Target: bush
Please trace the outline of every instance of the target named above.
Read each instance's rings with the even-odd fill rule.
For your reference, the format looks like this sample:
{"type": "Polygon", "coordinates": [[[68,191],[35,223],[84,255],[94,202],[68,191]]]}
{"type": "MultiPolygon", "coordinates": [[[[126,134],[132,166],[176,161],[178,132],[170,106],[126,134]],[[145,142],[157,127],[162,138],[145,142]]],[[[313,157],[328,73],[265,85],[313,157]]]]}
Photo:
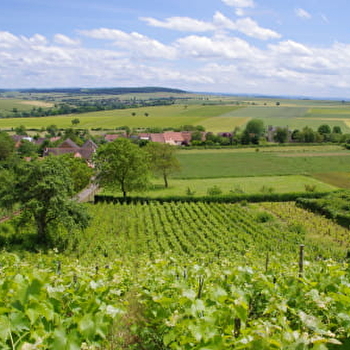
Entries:
{"type": "Polygon", "coordinates": [[[261,223],[265,223],[273,220],[274,219],[273,215],[267,212],[259,212],[256,216],[256,221],[261,223]]]}
{"type": "Polygon", "coordinates": [[[215,185],[212,187],[208,188],[207,193],[210,196],[214,196],[223,194],[222,193],[222,192],[221,188],[216,185],[215,185]]]}
{"type": "Polygon", "coordinates": [[[304,187],[306,192],[315,192],[316,190],[316,185],[314,184],[305,184],[304,187]]]}

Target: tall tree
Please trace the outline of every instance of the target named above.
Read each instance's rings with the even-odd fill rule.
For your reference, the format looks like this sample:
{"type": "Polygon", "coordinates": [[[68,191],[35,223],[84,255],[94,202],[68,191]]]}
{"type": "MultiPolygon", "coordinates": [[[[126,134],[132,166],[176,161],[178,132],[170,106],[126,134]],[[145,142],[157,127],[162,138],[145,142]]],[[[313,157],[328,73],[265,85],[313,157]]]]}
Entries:
{"type": "Polygon", "coordinates": [[[15,203],[18,205],[21,211],[20,218],[21,223],[28,223],[33,222],[36,228],[38,243],[47,245],[50,241],[50,233],[55,231],[57,226],[62,225],[66,228],[78,227],[83,228],[88,225],[89,218],[85,208],[71,199],[74,193],[72,181],[69,175],[69,171],[63,162],[58,157],[48,157],[43,160],[27,163],[23,162],[15,171],[15,178],[11,185],[6,188],[2,188],[2,193],[7,195],[5,203],[1,203],[3,206],[15,203]]]}
{"type": "Polygon", "coordinates": [[[97,175],[97,182],[103,187],[113,190],[120,190],[125,198],[130,191],[140,191],[145,189],[149,183],[149,160],[146,152],[128,139],[120,138],[112,142],[103,145],[98,148],[95,159],[95,163],[98,174],[97,175]]]}
{"type": "Polygon", "coordinates": [[[6,160],[11,157],[14,153],[15,149],[15,143],[13,139],[5,132],[0,132],[0,161],[2,161],[6,160]]]}
{"type": "Polygon", "coordinates": [[[274,139],[276,142],[283,143],[287,142],[288,138],[288,128],[277,127],[276,131],[275,132],[274,139]]]}
{"type": "Polygon", "coordinates": [[[153,142],[148,144],[145,148],[150,156],[150,160],[151,168],[155,174],[160,174],[163,178],[165,187],[168,188],[168,176],[172,173],[180,170],[180,164],[176,156],[176,151],[175,147],[167,144],[157,143],[153,142]]]}

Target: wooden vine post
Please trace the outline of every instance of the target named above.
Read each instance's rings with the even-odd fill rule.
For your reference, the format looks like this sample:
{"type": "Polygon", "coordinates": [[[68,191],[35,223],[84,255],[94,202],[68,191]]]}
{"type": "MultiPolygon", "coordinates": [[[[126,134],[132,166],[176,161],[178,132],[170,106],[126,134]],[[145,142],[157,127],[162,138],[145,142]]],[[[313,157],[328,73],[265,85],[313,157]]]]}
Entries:
{"type": "Polygon", "coordinates": [[[304,267],[304,246],[302,243],[299,248],[299,278],[301,278],[303,277],[304,267]]]}

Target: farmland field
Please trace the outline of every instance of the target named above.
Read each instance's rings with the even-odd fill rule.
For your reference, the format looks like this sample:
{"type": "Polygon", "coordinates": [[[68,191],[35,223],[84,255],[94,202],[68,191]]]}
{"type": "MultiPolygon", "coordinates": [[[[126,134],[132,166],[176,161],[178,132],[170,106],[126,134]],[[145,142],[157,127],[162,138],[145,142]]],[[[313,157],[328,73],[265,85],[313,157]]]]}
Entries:
{"type": "Polygon", "coordinates": [[[0,98],[0,115],[4,114],[8,114],[12,112],[14,108],[18,110],[19,111],[29,111],[34,107],[49,107],[53,106],[52,104],[43,102],[41,101],[13,99],[6,99],[0,98]]]}
{"type": "MultiPolygon", "coordinates": [[[[211,97],[209,101],[199,99],[179,100],[176,104],[168,106],[133,108],[76,114],[70,115],[33,118],[16,118],[0,119],[0,129],[10,129],[24,124],[28,129],[33,128],[39,129],[54,124],[61,128],[70,127],[72,118],[78,117],[80,121],[79,127],[90,129],[94,128],[113,129],[126,125],[132,128],[159,127],[179,127],[183,125],[203,125],[207,131],[218,132],[231,131],[236,127],[243,127],[251,118],[258,118],[264,121],[265,126],[271,125],[275,126],[288,127],[292,129],[300,129],[307,126],[317,129],[321,124],[328,123],[331,127],[340,126],[343,132],[350,132],[350,108],[334,102],[291,100],[282,101],[280,106],[275,106],[275,101],[256,99],[251,102],[239,99],[211,97]]],[[[17,99],[0,99],[0,111],[10,112],[14,108],[28,111],[39,103],[47,103],[39,101],[25,101],[17,99]]],[[[89,98],[83,95],[82,100],[89,98]]]]}
{"type": "Polygon", "coordinates": [[[326,152],[322,151],[318,152],[265,152],[261,151],[257,152],[245,151],[235,152],[235,150],[224,152],[220,150],[200,151],[187,151],[185,150],[178,153],[178,158],[182,166],[182,172],[174,175],[174,177],[186,179],[193,178],[211,178],[234,177],[259,176],[288,175],[323,173],[327,171],[340,172],[350,172],[350,152],[346,150],[341,150],[334,152],[330,151],[326,152]]]}

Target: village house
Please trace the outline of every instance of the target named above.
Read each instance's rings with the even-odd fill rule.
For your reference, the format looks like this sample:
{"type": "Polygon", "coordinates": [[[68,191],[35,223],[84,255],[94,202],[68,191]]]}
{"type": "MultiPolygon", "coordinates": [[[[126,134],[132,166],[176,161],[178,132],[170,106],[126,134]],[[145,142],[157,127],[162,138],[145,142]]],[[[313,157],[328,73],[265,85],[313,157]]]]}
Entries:
{"type": "Polygon", "coordinates": [[[76,157],[78,157],[83,158],[87,160],[91,160],[92,157],[96,150],[98,146],[91,140],[87,140],[81,147],[79,146],[74,142],[70,139],[65,139],[61,144],[54,148],[45,148],[43,155],[45,156],[52,155],[72,154],[76,157]]]}

